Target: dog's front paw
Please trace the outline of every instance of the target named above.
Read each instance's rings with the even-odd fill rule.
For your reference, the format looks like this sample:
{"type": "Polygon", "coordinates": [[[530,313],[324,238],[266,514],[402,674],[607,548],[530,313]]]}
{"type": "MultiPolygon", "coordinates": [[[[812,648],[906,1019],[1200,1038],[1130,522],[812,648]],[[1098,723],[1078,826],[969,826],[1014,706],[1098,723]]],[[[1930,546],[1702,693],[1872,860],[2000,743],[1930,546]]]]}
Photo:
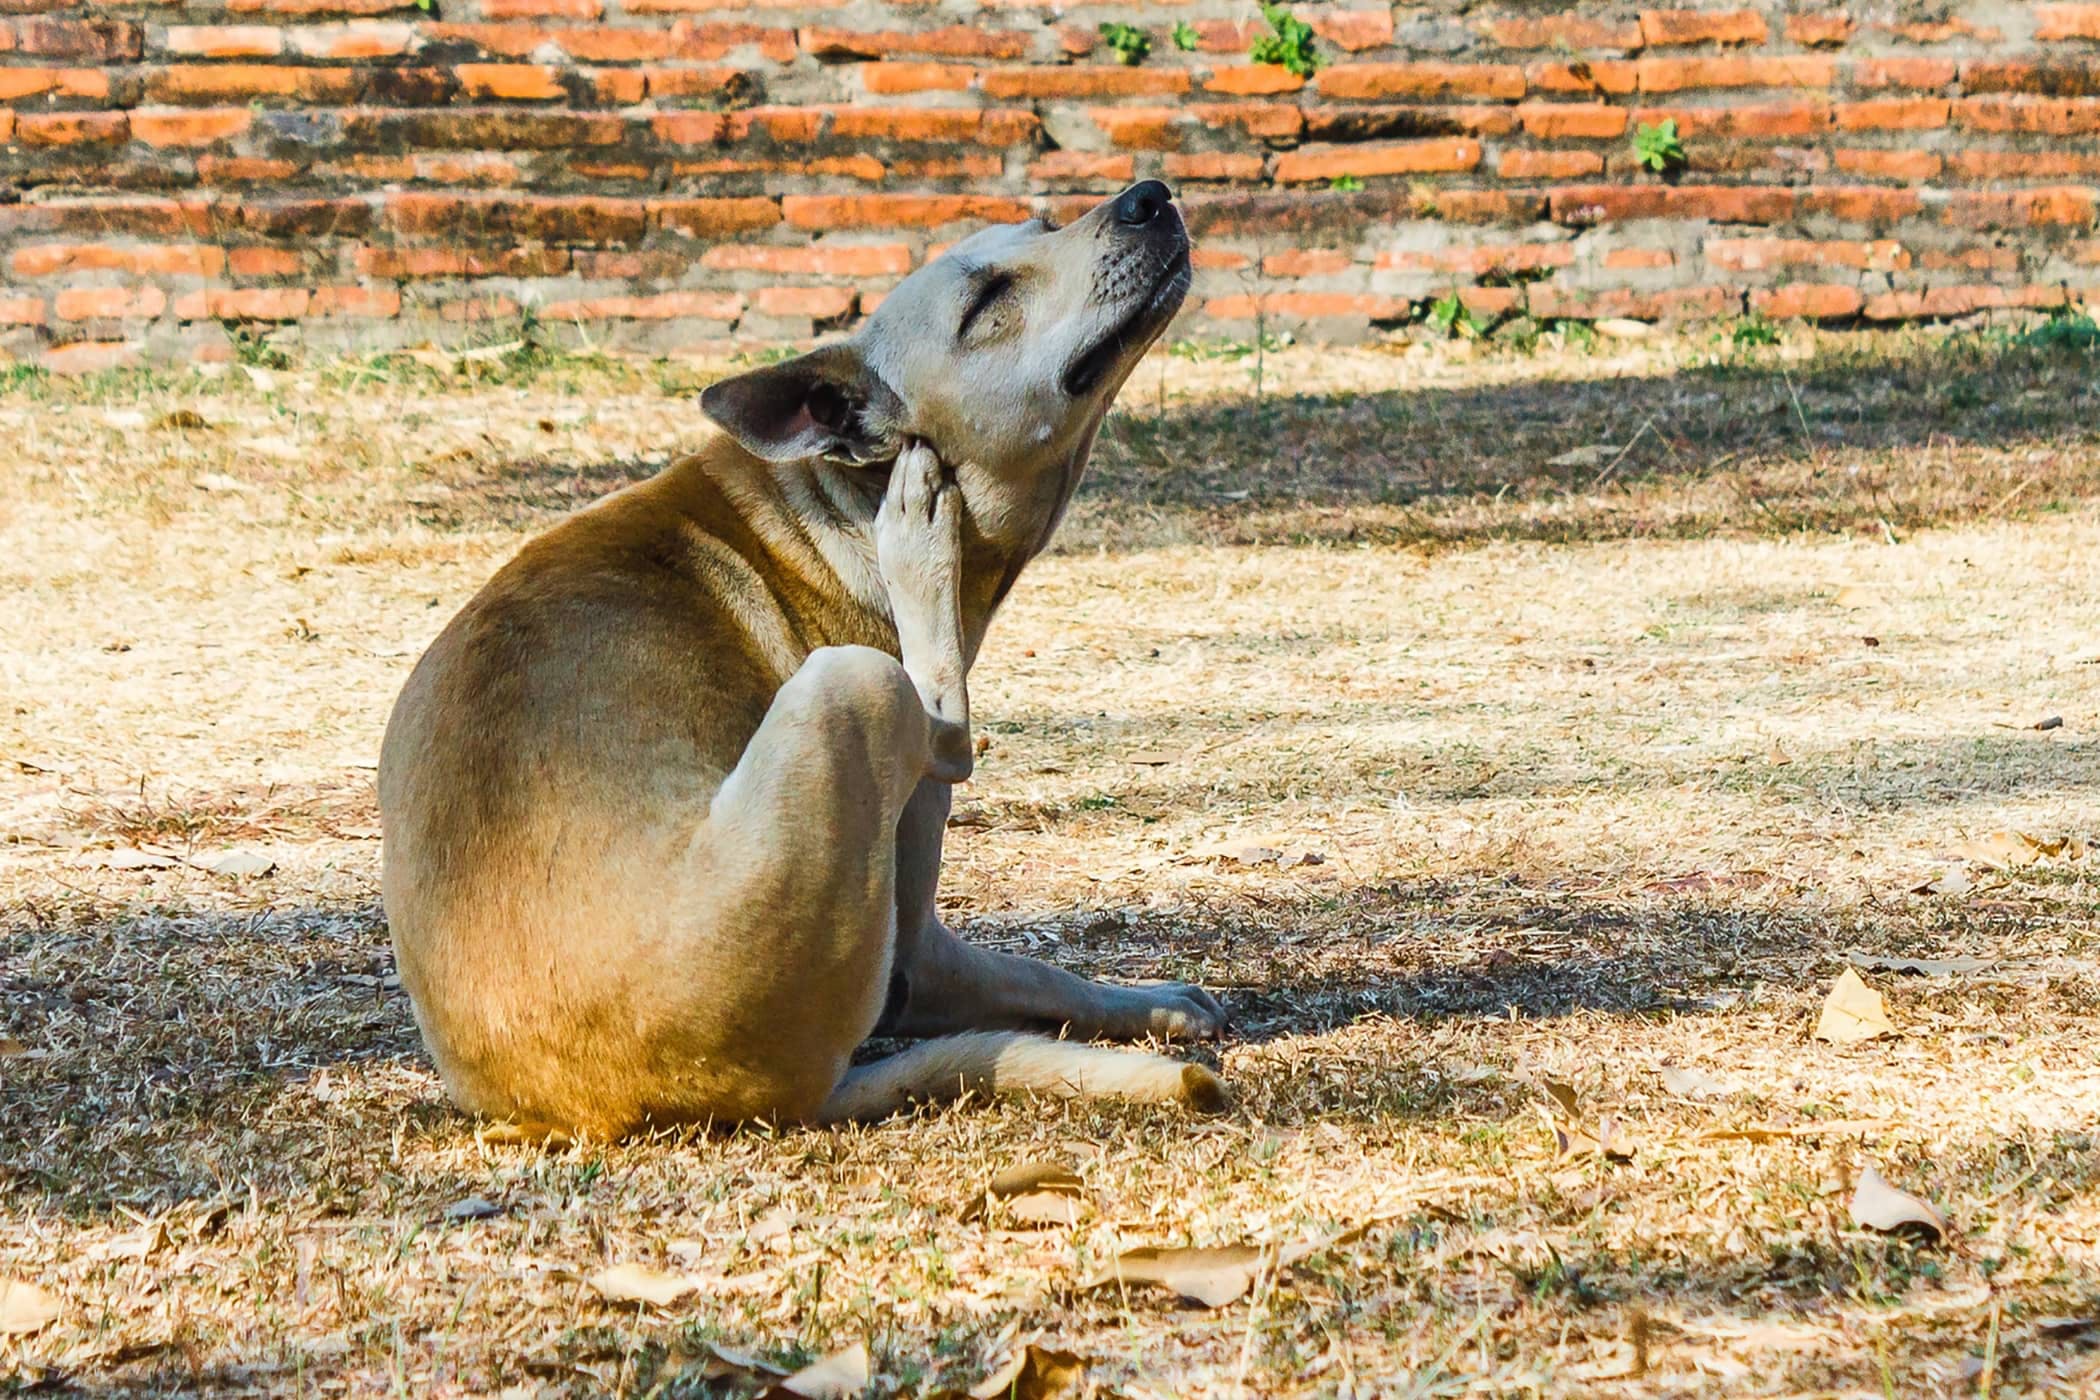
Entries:
{"type": "Polygon", "coordinates": [[[898,455],[874,528],[877,562],[900,625],[932,620],[922,616],[953,604],[960,565],[961,529],[961,492],[936,453],[924,444],[912,443],[898,455]]]}
{"type": "Polygon", "coordinates": [[[1154,984],[1112,988],[1095,1034],[1101,1038],[1133,1040],[1150,1036],[1183,1041],[1219,1039],[1230,1023],[1223,1005],[1205,989],[1187,984],[1154,984]]]}

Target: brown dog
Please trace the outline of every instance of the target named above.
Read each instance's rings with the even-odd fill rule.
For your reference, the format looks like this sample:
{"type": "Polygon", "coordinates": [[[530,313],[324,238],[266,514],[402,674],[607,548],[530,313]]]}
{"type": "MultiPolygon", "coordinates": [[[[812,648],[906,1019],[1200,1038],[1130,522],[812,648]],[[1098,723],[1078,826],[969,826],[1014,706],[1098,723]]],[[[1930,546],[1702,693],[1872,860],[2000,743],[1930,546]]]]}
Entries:
{"type": "Polygon", "coordinates": [[[1212,997],[1190,986],[1111,987],[960,941],[935,919],[934,894],[951,785],[972,769],[965,680],[991,616],[1066,509],[1105,411],[1131,368],[1176,312],[1189,282],[1188,240],[1166,187],[1147,181],[1057,231],[1038,223],[985,230],[904,281],[849,341],[711,386],[701,405],[722,431],[656,477],[583,510],[524,547],[450,623],[418,664],[393,711],[380,762],[385,902],[404,983],[447,1088],[465,1108],[539,1127],[613,1136],[652,1122],[768,1118],[828,1121],[885,1114],[909,1099],[986,1086],[1222,1104],[1223,1086],[1202,1067],[1015,1032],[1065,1027],[1074,1037],[1215,1036],[1225,1019],[1212,997]],[[887,1033],[943,1037],[854,1070],[849,1057],[881,1020],[887,1033]]]}

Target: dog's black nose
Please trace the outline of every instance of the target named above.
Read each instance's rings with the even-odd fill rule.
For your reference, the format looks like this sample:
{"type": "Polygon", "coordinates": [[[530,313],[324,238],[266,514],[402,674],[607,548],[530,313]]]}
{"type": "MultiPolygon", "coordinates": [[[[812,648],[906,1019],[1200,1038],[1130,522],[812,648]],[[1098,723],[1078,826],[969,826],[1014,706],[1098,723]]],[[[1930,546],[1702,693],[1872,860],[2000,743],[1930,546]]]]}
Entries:
{"type": "Polygon", "coordinates": [[[1164,183],[1157,180],[1148,180],[1133,186],[1116,198],[1113,211],[1117,223],[1130,227],[1142,227],[1151,223],[1167,208],[1172,199],[1172,191],[1164,183]]]}

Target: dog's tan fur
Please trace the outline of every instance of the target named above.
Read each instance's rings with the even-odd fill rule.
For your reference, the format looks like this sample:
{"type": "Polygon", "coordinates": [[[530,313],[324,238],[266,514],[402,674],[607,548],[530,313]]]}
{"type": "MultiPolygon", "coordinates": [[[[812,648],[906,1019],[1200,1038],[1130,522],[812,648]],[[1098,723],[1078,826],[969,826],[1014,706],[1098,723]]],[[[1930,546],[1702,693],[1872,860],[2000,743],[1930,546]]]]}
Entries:
{"type": "Polygon", "coordinates": [[[1161,186],[1138,186],[1060,231],[1032,225],[985,231],[905,281],[851,341],[711,387],[702,404],[722,430],[658,476],[596,504],[524,547],[453,620],[419,663],[395,707],[380,762],[385,901],[405,986],[447,1087],[465,1108],[542,1128],[613,1136],[653,1122],[862,1118],[971,1086],[1221,1103],[1222,1087],[1200,1066],[1017,1033],[1062,1027],[1078,1038],[1216,1034],[1224,1019],[1216,1001],[1193,987],[1114,988],[961,942],[934,918],[933,897],[951,785],[971,771],[966,675],[994,611],[1065,509],[1107,404],[1186,291],[1187,240],[1161,186]],[[888,1004],[886,1032],[942,1038],[848,1071],[888,1004]]]}

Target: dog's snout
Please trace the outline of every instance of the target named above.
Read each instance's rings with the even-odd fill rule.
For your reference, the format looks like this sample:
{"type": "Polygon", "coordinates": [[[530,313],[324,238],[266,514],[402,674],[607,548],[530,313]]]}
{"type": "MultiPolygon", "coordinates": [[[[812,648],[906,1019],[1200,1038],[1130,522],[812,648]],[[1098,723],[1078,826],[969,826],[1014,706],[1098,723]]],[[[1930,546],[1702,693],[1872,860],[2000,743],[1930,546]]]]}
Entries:
{"type": "Polygon", "coordinates": [[[1116,198],[1113,208],[1115,222],[1126,227],[1139,228],[1150,225],[1169,207],[1172,199],[1172,191],[1160,180],[1147,180],[1133,186],[1116,198]]]}

